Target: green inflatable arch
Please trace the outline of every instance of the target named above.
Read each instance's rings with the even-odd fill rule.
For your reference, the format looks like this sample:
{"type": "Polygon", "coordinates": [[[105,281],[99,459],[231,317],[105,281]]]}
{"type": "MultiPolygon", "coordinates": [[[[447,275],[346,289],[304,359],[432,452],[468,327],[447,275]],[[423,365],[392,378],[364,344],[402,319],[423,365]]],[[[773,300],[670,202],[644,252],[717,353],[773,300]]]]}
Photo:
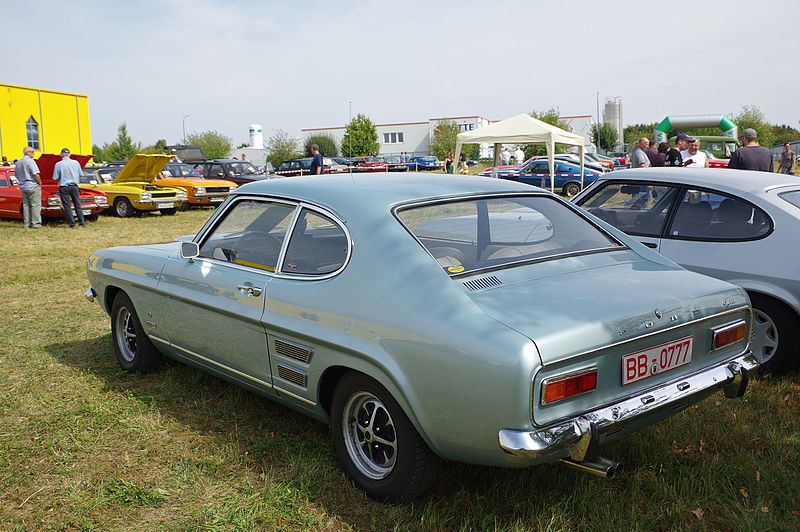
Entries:
{"type": "Polygon", "coordinates": [[[670,132],[674,129],[685,129],[701,127],[718,127],[723,133],[723,135],[734,139],[738,137],[738,127],[732,120],[724,115],[685,115],[683,116],[668,116],[659,123],[654,130],[654,136],[656,143],[667,141],[670,132]]]}

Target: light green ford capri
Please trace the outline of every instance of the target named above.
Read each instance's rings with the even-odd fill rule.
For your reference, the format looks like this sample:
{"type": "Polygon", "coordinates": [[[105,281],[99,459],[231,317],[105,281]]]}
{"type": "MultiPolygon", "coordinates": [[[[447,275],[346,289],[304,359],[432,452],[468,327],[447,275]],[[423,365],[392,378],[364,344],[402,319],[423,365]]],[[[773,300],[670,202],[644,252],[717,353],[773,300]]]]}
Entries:
{"type": "Polygon", "coordinates": [[[743,289],[685,270],[607,224],[542,189],[516,183],[482,178],[392,173],[275,179],[239,187],[193,237],[170,243],[103,249],[88,258],[89,300],[97,299],[110,315],[114,350],[121,368],[132,373],[158,369],[162,356],[175,358],[274,399],[331,425],[333,444],[346,475],[370,496],[383,501],[404,501],[422,494],[434,479],[439,458],[500,467],[522,467],[559,460],[572,467],[608,477],[620,472],[620,463],[603,457],[601,445],[670,416],[721,388],[730,396],[741,396],[757,363],[749,349],[751,307],[743,289]]]}

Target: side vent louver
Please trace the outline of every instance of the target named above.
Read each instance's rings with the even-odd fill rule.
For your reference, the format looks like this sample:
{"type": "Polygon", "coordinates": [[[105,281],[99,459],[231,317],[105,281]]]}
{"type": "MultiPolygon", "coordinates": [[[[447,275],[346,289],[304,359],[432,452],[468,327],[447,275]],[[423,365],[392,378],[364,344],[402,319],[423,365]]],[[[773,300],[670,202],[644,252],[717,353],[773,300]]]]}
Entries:
{"type": "Polygon", "coordinates": [[[283,379],[297,385],[297,386],[306,387],[307,385],[307,377],[305,373],[289,367],[281,365],[278,365],[278,374],[279,378],[283,379]]]}
{"type": "Polygon", "coordinates": [[[463,283],[465,287],[472,291],[482,290],[502,285],[502,283],[496,276],[492,275],[493,276],[489,276],[471,280],[465,281],[463,283]]]}
{"type": "Polygon", "coordinates": [[[297,360],[306,364],[309,363],[313,353],[312,349],[282,340],[276,339],[274,343],[275,347],[275,352],[280,355],[297,360]]]}

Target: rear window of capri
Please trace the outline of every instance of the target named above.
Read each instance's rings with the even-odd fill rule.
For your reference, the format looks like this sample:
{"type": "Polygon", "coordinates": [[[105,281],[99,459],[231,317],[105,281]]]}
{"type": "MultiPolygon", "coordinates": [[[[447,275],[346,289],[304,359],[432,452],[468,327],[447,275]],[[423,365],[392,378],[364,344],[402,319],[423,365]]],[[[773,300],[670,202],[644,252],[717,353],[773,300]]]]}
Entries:
{"type": "Polygon", "coordinates": [[[419,241],[449,274],[459,274],[526,261],[544,260],[564,255],[619,248],[620,244],[562,204],[546,196],[520,196],[473,199],[416,206],[400,210],[398,216],[419,241]]]}

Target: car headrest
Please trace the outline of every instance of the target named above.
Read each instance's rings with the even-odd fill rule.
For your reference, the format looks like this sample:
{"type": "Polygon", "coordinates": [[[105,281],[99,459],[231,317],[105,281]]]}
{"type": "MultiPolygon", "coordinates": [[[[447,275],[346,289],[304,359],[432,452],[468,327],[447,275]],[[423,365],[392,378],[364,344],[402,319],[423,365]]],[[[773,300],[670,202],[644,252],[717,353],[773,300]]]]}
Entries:
{"type": "Polygon", "coordinates": [[[750,218],[752,214],[752,208],[744,203],[729,198],[722,201],[716,213],[719,221],[726,223],[738,223],[747,222],[750,218]]]}

